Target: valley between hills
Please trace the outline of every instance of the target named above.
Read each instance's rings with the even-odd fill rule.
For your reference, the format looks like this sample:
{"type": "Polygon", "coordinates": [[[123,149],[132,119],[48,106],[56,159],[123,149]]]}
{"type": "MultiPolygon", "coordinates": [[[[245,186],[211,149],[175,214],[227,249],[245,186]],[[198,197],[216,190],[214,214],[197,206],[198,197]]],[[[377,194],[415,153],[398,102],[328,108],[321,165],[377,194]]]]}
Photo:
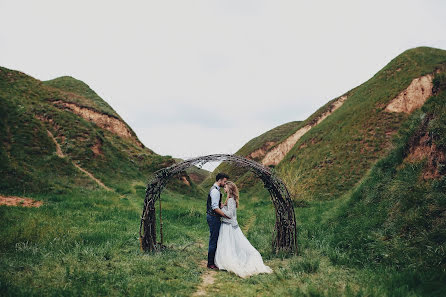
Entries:
{"type": "Polygon", "coordinates": [[[446,296],[446,51],[421,46],[403,52],[367,81],[331,100],[308,117],[280,125],[250,140],[235,153],[270,167],[286,184],[293,200],[297,223],[298,253],[294,255],[272,253],[271,240],[275,220],[273,204],[262,184],[252,173],[224,162],[211,173],[194,166],[171,180],[162,196],[164,241],[167,247],[163,252],[149,253],[141,252],[138,230],[147,181],[153,172],[182,160],[157,154],[142,143],[129,125],[84,82],[67,76],[43,82],[19,71],[0,67],[0,269],[0,296],[90,295],[101,296],[132,295],[147,296],[446,296]],[[208,189],[219,171],[227,172],[241,189],[238,220],[243,232],[273,270],[273,274],[241,279],[232,273],[208,271],[202,262],[206,257],[209,232],[205,214],[205,202],[208,189]]]}

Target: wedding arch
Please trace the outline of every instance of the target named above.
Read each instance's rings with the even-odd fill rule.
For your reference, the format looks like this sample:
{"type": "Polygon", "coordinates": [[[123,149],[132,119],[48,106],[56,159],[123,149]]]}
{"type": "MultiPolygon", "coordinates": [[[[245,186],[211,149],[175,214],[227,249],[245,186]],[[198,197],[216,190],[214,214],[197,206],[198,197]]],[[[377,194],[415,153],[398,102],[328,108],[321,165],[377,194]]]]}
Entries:
{"type": "Polygon", "coordinates": [[[182,172],[192,166],[202,167],[206,162],[219,161],[230,162],[236,166],[245,168],[253,173],[262,180],[265,188],[269,191],[275,210],[276,219],[273,236],[272,247],[274,252],[281,251],[291,253],[297,253],[297,233],[295,217],[293,205],[288,190],[283,182],[270,168],[252,160],[239,156],[227,154],[215,154],[190,159],[159,170],[155,172],[153,177],[147,185],[139,232],[140,235],[141,247],[144,251],[152,251],[157,250],[159,246],[162,246],[163,240],[161,210],[160,204],[160,232],[161,242],[157,244],[156,237],[156,225],[155,202],[161,198],[161,193],[171,178],[177,174],[182,172]]]}

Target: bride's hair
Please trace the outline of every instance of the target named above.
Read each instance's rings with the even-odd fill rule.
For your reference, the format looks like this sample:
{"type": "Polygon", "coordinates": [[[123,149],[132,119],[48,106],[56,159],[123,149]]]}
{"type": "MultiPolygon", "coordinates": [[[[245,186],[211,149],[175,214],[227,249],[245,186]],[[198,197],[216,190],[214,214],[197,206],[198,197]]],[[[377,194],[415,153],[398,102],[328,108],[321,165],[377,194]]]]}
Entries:
{"type": "Polygon", "coordinates": [[[227,185],[229,190],[228,197],[233,197],[235,199],[236,203],[236,207],[240,206],[239,205],[239,191],[236,185],[236,184],[231,181],[227,181],[225,185],[227,185]]]}

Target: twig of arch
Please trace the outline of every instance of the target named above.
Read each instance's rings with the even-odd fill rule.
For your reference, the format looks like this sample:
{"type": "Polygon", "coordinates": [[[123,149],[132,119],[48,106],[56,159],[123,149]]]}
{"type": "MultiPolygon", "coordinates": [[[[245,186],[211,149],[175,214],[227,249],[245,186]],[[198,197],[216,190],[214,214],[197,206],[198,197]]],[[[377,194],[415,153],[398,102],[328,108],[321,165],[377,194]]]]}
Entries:
{"type": "Polygon", "coordinates": [[[165,187],[170,178],[194,165],[200,167],[208,162],[215,161],[223,161],[230,162],[237,166],[246,168],[255,174],[264,183],[264,187],[269,191],[275,209],[276,221],[273,235],[272,248],[275,253],[281,251],[291,253],[297,253],[297,234],[296,223],[293,205],[288,191],[285,185],[280,178],[275,175],[271,169],[257,162],[240,156],[225,154],[214,154],[190,159],[163,169],[156,171],[153,178],[149,182],[147,186],[139,231],[141,244],[141,248],[145,251],[153,251],[158,249],[160,245],[156,241],[156,226],[155,203],[160,197],[162,191],[165,187]]]}

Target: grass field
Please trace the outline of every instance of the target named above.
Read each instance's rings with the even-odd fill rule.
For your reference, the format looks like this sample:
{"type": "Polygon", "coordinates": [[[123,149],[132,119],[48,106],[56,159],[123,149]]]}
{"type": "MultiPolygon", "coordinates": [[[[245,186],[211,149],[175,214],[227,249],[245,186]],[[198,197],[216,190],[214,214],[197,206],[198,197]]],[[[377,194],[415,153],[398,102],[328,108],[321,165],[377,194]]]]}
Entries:
{"type": "MultiPolygon", "coordinates": [[[[35,197],[46,202],[41,208],[27,208],[0,206],[0,254],[0,296],[116,296],[120,295],[141,296],[191,296],[201,284],[201,276],[207,270],[198,263],[206,259],[208,232],[205,216],[205,197],[193,197],[176,194],[167,191],[162,195],[163,205],[164,239],[168,250],[153,254],[141,252],[138,236],[139,220],[144,194],[144,186],[136,185],[133,192],[125,195],[102,191],[80,191],[64,195],[35,197]]],[[[305,208],[297,208],[299,254],[294,256],[271,254],[271,238],[274,221],[274,212],[266,190],[253,188],[252,193],[241,193],[241,205],[238,212],[241,228],[250,241],[261,253],[266,264],[272,267],[275,273],[268,275],[257,275],[245,280],[225,271],[217,272],[215,283],[205,290],[215,296],[398,296],[437,296],[444,286],[444,276],[408,270],[398,271],[391,267],[349,265],[347,255],[340,250],[333,249],[328,241],[330,231],[323,225],[347,202],[345,198],[323,202],[310,202],[305,208]],[[339,258],[346,258],[342,265],[335,261],[333,255],[339,258]]]]}

